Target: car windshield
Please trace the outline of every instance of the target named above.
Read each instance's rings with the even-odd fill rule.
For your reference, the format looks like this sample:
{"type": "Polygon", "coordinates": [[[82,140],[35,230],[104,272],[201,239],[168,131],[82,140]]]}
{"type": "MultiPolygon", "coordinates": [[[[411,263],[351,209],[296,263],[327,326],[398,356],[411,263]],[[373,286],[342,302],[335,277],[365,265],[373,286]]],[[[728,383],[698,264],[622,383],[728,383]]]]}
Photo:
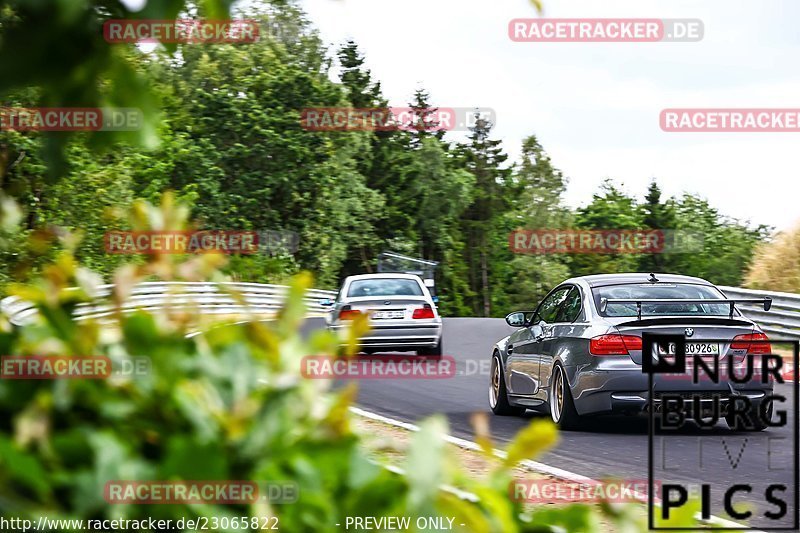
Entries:
{"type": "MultiPolygon", "coordinates": [[[[601,299],[668,299],[689,299],[718,300],[724,298],[723,294],[714,287],[705,285],[687,284],[626,284],[597,287],[592,289],[594,300],[599,311],[601,299]]],[[[669,316],[684,315],[690,316],[705,315],[728,315],[730,311],[730,304],[694,303],[676,302],[642,304],[642,316],[669,316]]],[[[637,307],[635,303],[613,303],[609,302],[605,312],[600,311],[601,316],[612,317],[622,317],[637,316],[637,307]]]]}
{"type": "Polygon", "coordinates": [[[422,296],[423,292],[419,283],[411,279],[387,278],[377,278],[373,279],[368,279],[356,280],[351,283],[348,292],[348,297],[395,296],[422,296]]]}

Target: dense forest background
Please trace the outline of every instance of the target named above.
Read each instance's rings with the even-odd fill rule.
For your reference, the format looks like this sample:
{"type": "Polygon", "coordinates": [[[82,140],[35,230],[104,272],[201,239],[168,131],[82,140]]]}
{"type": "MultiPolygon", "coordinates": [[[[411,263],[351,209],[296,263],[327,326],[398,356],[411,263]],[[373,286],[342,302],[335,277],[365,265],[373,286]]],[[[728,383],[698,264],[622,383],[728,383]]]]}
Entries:
{"type": "MultiPolygon", "coordinates": [[[[139,197],[158,204],[164,191],[173,190],[204,229],[294,230],[299,236],[299,249],[293,254],[231,257],[225,272],[237,280],[280,283],[301,269],[314,272],[318,288],[334,288],[345,275],[375,271],[378,253],[388,250],[440,262],[436,280],[443,314],[451,316],[501,316],[516,306],[531,307],[555,284],[571,275],[644,270],[702,276],[718,284],[741,285],[756,247],[767,240],[771,228],[750,225],[723,214],[707,200],[691,193],[665,198],[656,181],[634,198],[611,176],[584,207],[570,210],[562,199],[568,181],[533,133],[523,141],[520,161],[510,161],[503,145],[493,135],[493,123],[478,121],[465,142],[455,142],[441,132],[418,131],[350,132],[306,131],[301,126],[301,109],[314,106],[384,107],[389,105],[355,42],[343,43],[339,49],[327,49],[293,1],[260,2],[248,16],[260,18],[269,29],[255,45],[194,45],[148,51],[128,46],[115,51],[136,73],[126,85],[124,72],[101,91],[137,96],[146,91],[158,105],[142,103],[155,129],[144,128],[136,144],[116,139],[97,150],[97,134],[62,135],[0,130],[0,190],[22,206],[18,230],[5,230],[0,238],[7,244],[0,262],[0,286],[27,279],[64,246],[74,246],[77,259],[105,276],[132,257],[105,254],[103,233],[128,227],[114,215],[139,197]],[[617,255],[518,255],[509,250],[508,235],[516,228],[673,229],[703,233],[704,249],[691,254],[617,255]],[[59,243],[59,227],[81,232],[80,243],[59,243]]],[[[46,79],[36,88],[4,87],[3,106],[36,107],[49,95],[46,79]]],[[[422,86],[406,101],[423,121],[437,105],[422,86]]],[[[0,13],[0,38],[16,15],[4,7],[0,13]]]]}

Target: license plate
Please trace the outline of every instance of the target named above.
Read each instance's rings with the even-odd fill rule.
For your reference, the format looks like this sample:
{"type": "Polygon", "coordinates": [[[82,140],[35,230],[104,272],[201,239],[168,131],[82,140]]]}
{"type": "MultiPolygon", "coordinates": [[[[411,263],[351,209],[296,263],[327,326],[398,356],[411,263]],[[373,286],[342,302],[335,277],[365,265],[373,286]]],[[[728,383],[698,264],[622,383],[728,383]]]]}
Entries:
{"type": "Polygon", "coordinates": [[[372,316],[375,319],[400,319],[404,318],[404,311],[375,311],[372,316]]]}
{"type": "MultiPolygon", "coordinates": [[[[685,355],[719,355],[719,344],[715,343],[687,342],[685,346],[686,348],[685,355]]],[[[658,347],[658,353],[662,355],[675,355],[675,343],[669,343],[668,351],[665,350],[663,345],[659,344],[658,347]]]]}

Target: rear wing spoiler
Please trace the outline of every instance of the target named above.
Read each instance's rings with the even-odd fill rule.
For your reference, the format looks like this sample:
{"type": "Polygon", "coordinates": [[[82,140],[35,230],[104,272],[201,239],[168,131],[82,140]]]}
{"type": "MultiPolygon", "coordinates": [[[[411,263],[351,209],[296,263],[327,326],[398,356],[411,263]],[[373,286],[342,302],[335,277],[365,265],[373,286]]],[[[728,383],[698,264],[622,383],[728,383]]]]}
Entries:
{"type": "Polygon", "coordinates": [[[608,304],[629,303],[634,303],[637,307],[637,320],[641,320],[642,314],[642,304],[667,304],[682,303],[705,304],[721,304],[728,305],[730,309],[729,318],[733,318],[734,310],[736,304],[762,304],[765,311],[769,311],[772,305],[772,298],[768,297],[763,298],[747,299],[613,299],[601,298],[599,309],[601,313],[605,313],[608,304]]]}

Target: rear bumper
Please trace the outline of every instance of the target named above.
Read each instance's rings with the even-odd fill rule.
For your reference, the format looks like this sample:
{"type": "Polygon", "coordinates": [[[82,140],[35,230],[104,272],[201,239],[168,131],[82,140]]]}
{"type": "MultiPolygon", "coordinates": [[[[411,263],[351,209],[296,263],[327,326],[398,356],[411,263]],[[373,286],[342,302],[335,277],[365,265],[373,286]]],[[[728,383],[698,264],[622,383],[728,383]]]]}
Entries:
{"type": "MultiPolygon", "coordinates": [[[[426,324],[388,325],[372,325],[368,335],[359,338],[358,343],[361,348],[401,349],[432,348],[438,345],[442,336],[442,326],[440,321],[426,324]]],[[[330,328],[336,331],[347,329],[348,325],[335,325],[330,328]]]]}
{"type": "MultiPolygon", "coordinates": [[[[715,403],[719,404],[721,410],[724,414],[734,397],[746,397],[755,408],[769,393],[765,391],[753,390],[744,391],[694,391],[690,392],[682,391],[662,391],[655,394],[652,401],[652,408],[654,413],[660,413],[665,403],[671,403],[671,409],[675,409],[677,398],[682,398],[683,411],[691,415],[694,410],[695,395],[701,411],[710,411],[715,403]]],[[[599,397],[593,398],[596,408],[600,407],[600,403],[606,404],[606,412],[617,414],[637,414],[650,410],[649,395],[646,391],[639,393],[610,393],[601,403],[599,397]]]]}
{"type": "MultiPolygon", "coordinates": [[[[617,368],[605,369],[592,365],[582,365],[566,368],[577,412],[582,415],[593,414],[634,414],[644,412],[649,408],[650,388],[648,377],[639,366],[631,362],[619,362],[617,368]]],[[[686,405],[692,404],[694,396],[699,395],[701,409],[712,405],[717,400],[722,407],[726,407],[732,397],[739,396],[747,397],[753,405],[758,405],[765,397],[773,392],[773,383],[762,384],[759,377],[741,384],[729,381],[722,374],[719,384],[706,379],[694,384],[690,375],[656,374],[653,378],[653,406],[655,411],[659,411],[662,403],[661,395],[682,396],[686,405]]]]}

